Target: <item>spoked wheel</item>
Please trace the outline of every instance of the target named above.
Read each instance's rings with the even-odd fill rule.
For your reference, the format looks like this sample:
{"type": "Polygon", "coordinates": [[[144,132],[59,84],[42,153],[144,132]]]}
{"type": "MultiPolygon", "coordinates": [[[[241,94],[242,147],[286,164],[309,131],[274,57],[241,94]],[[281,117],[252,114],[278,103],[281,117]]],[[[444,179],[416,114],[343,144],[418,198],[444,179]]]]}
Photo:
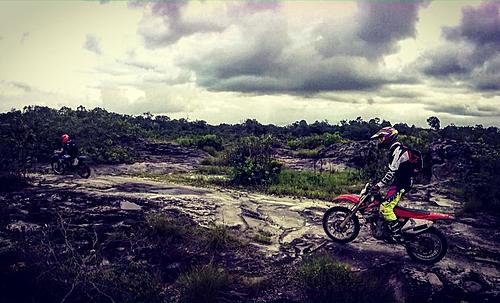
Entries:
{"type": "Polygon", "coordinates": [[[354,215],[352,216],[344,227],[345,228],[341,228],[341,224],[348,216],[351,212],[348,208],[339,206],[328,209],[324,215],[323,220],[323,227],[326,233],[330,239],[336,242],[341,243],[346,243],[350,242],[355,239],[358,235],[360,230],[360,226],[358,218],[354,215]]]}
{"type": "Polygon", "coordinates": [[[441,260],[445,255],[447,251],[447,241],[445,236],[437,229],[431,226],[430,228],[412,237],[409,242],[406,246],[407,252],[412,259],[418,262],[428,264],[432,264],[437,262],[441,260]]]}
{"type": "Polygon", "coordinates": [[[58,175],[62,175],[64,172],[64,164],[59,161],[55,161],[51,163],[51,166],[54,173],[58,175]]]}
{"type": "Polygon", "coordinates": [[[79,176],[83,178],[89,178],[91,174],[91,172],[90,167],[83,163],[81,165],[80,163],[76,169],[76,170],[79,176]]]}

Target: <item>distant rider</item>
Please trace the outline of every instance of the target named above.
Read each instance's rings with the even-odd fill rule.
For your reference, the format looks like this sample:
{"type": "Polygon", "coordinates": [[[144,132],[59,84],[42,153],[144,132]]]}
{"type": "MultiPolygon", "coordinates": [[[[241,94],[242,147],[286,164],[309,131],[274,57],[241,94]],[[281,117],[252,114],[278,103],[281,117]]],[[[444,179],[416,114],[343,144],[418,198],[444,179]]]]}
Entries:
{"type": "Polygon", "coordinates": [[[387,222],[389,230],[391,233],[390,238],[394,241],[399,241],[402,237],[401,230],[395,214],[393,210],[402,198],[405,193],[408,192],[412,184],[412,177],[409,151],[401,143],[397,141],[398,131],[392,127],[384,127],[371,137],[371,139],[377,139],[379,147],[387,148],[390,152],[388,170],[384,177],[379,182],[375,184],[373,190],[376,191],[385,186],[389,186],[385,200],[380,206],[380,213],[387,222]]]}
{"type": "Polygon", "coordinates": [[[74,140],[71,140],[70,136],[67,134],[62,134],[61,139],[62,147],[60,151],[61,152],[61,156],[69,160],[69,164],[70,163],[74,166],[78,165],[78,148],[74,140]]]}

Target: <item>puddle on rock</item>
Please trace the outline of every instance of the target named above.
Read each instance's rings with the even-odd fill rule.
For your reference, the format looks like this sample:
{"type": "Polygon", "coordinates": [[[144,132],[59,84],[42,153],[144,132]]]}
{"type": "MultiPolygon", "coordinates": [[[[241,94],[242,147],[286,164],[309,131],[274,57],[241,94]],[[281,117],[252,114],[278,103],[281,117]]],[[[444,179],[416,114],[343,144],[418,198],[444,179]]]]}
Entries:
{"type": "Polygon", "coordinates": [[[134,203],[126,201],[121,201],[120,204],[120,208],[123,210],[141,210],[142,207],[134,203]]]}

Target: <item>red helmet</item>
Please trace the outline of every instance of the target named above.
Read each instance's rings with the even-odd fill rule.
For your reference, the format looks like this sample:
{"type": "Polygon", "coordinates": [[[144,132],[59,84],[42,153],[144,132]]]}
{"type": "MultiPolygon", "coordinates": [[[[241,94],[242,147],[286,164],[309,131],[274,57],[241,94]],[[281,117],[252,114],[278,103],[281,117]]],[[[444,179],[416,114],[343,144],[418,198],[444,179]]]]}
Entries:
{"type": "Polygon", "coordinates": [[[66,144],[70,139],[69,135],[67,134],[63,134],[61,137],[62,144],[66,144]]]}
{"type": "Polygon", "coordinates": [[[372,136],[371,139],[377,139],[380,146],[388,146],[394,142],[395,142],[398,136],[398,132],[395,128],[391,127],[385,127],[381,129],[378,132],[372,136]]]}

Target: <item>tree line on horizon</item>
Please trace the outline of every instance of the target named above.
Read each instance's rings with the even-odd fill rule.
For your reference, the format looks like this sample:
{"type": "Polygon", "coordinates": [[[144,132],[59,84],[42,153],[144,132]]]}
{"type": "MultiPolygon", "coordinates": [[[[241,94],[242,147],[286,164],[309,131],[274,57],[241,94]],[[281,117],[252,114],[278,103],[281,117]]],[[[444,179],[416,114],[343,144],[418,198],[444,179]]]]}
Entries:
{"type": "Polygon", "coordinates": [[[366,121],[359,117],[352,120],[343,120],[336,124],[332,124],[325,120],[308,123],[304,120],[298,121],[285,126],[279,126],[271,124],[264,125],[252,118],[238,124],[227,124],[211,125],[204,121],[189,121],[185,119],[172,119],[167,116],[154,116],[148,113],[136,116],[109,112],[101,108],[89,110],[82,106],[75,109],[64,107],[57,109],[40,106],[29,106],[21,110],[14,110],[0,114],[0,134],[2,161],[0,168],[5,171],[5,165],[11,164],[18,165],[27,157],[42,162],[50,156],[53,150],[60,147],[60,135],[67,133],[76,140],[82,151],[91,157],[97,163],[121,163],[132,162],[136,156],[136,147],[146,141],[173,141],[180,138],[189,139],[212,135],[217,143],[217,149],[241,137],[270,135],[283,143],[295,138],[309,138],[326,134],[336,134],[347,140],[366,140],[381,127],[393,126],[404,136],[423,138],[437,137],[461,141],[478,142],[496,146],[500,144],[500,131],[497,127],[469,126],[461,126],[449,125],[441,129],[438,117],[430,117],[427,121],[431,128],[427,129],[404,123],[393,124],[389,121],[374,118],[366,121]]]}
{"type": "MultiPolygon", "coordinates": [[[[367,121],[359,117],[352,120],[343,120],[336,124],[332,124],[325,120],[308,123],[304,120],[298,121],[285,126],[265,125],[252,118],[238,124],[229,124],[211,125],[204,121],[189,121],[185,119],[172,119],[167,116],[154,116],[148,113],[136,116],[109,112],[101,108],[89,110],[82,106],[75,109],[64,107],[57,109],[40,106],[30,106],[19,110],[13,110],[0,114],[0,177],[21,179],[32,163],[47,163],[54,150],[60,148],[60,138],[63,133],[67,133],[75,139],[82,154],[89,156],[96,163],[131,163],[138,159],[139,152],[148,142],[172,142],[203,149],[212,155],[237,146],[243,137],[271,137],[273,146],[291,149],[299,149],[298,153],[317,155],[320,149],[331,144],[352,141],[368,140],[370,136],[382,127],[391,125],[400,131],[402,141],[428,154],[429,144],[437,140],[449,139],[461,142],[475,143],[480,146],[486,146],[496,151],[497,156],[500,149],[500,129],[495,127],[448,125],[442,129],[438,117],[428,117],[428,129],[402,123],[393,124],[389,121],[374,118],[367,121]]],[[[488,190],[496,186],[500,177],[500,157],[490,154],[484,154],[475,159],[475,169],[467,178],[474,181],[477,189],[472,189],[472,193],[489,192],[488,199],[494,199],[495,191],[488,190]]]]}

